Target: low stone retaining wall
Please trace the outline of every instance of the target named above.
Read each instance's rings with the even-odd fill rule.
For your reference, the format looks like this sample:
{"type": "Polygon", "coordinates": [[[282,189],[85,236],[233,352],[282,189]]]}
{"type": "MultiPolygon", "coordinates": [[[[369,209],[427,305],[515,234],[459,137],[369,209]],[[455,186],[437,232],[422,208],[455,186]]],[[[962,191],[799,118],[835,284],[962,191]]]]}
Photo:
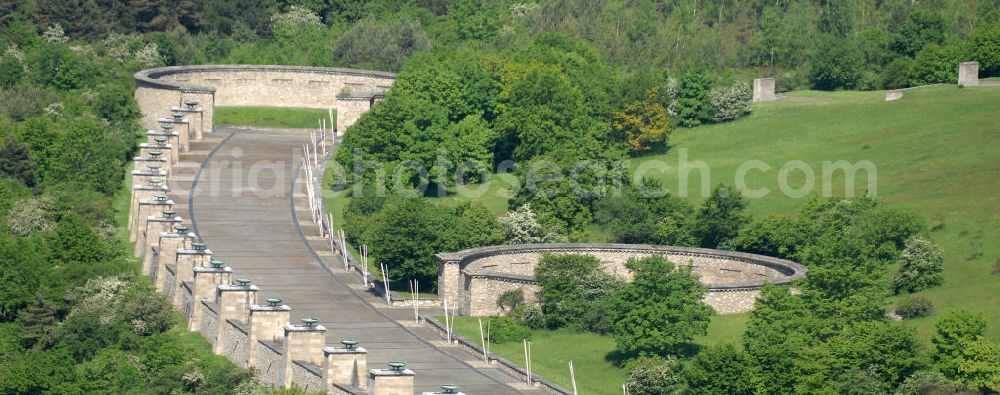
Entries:
{"type": "Polygon", "coordinates": [[[262,382],[282,387],[283,379],[282,375],[284,371],[284,358],[279,344],[260,340],[257,348],[256,365],[257,373],[262,382]]]}
{"type": "Polygon", "coordinates": [[[223,354],[231,361],[243,368],[247,368],[249,345],[248,340],[249,330],[242,323],[227,319],[224,337],[223,354]]]}
{"type": "Polygon", "coordinates": [[[688,266],[709,289],[704,301],[721,314],[750,311],[763,283],[786,284],[805,276],[807,270],[802,265],[788,260],[754,254],[698,248],[646,245],[578,243],[554,243],[493,246],[436,255],[441,264],[438,284],[439,298],[456,302],[461,314],[477,316],[502,313],[495,301],[505,291],[523,289],[527,300],[535,302],[538,288],[534,278],[534,271],[543,254],[580,254],[593,256],[601,260],[604,271],[627,281],[631,280],[632,274],[624,265],[630,259],[658,255],[664,256],[679,267],[688,266]]]}
{"type": "Polygon", "coordinates": [[[160,119],[171,115],[171,110],[184,110],[184,119],[197,127],[193,135],[212,132],[214,125],[214,106],[266,106],[334,109],[338,112],[337,131],[342,132],[353,123],[389,90],[395,79],[395,73],[339,68],[262,65],[197,65],[166,67],[142,70],[133,75],[136,85],[135,98],[143,114],[143,125],[148,129],[156,129],[160,119]],[[184,103],[190,100],[198,101],[197,107],[187,108],[184,103]]]}
{"type": "Polygon", "coordinates": [[[302,389],[306,391],[323,391],[321,369],[316,365],[301,361],[292,361],[292,381],[298,385],[302,389]]]}
{"type": "MultiPolygon", "coordinates": [[[[218,326],[219,324],[218,307],[214,305],[214,303],[207,301],[200,301],[200,308],[202,309],[201,316],[201,322],[199,326],[199,331],[203,334],[214,334],[219,332],[218,326]]],[[[213,336],[206,336],[210,344],[214,347],[216,344],[217,339],[213,336]]]]}

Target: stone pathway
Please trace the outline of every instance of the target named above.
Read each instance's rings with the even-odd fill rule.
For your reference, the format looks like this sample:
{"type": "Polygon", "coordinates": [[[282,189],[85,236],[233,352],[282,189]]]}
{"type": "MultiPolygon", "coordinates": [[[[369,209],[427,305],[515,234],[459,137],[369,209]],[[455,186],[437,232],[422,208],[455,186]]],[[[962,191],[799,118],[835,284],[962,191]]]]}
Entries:
{"type": "Polygon", "coordinates": [[[171,178],[173,199],[182,206],[177,210],[190,218],[196,231],[205,240],[215,256],[234,269],[235,277],[250,278],[261,289],[258,300],[277,296],[293,308],[292,321],[315,316],[327,329],[327,344],[336,344],[341,339],[356,339],[369,350],[368,367],[383,367],[389,360],[402,360],[416,372],[416,392],[438,390],[440,384],[455,383],[467,394],[509,394],[526,392],[515,388],[517,379],[495,368],[472,368],[478,357],[454,347],[436,347],[430,343],[441,340],[431,329],[414,325],[412,307],[391,308],[362,289],[360,276],[344,271],[339,258],[330,254],[309,216],[302,177],[293,182],[300,162],[302,145],[308,138],[307,131],[218,127],[213,135],[196,144],[171,178]],[[205,160],[200,170],[196,163],[205,160]],[[189,190],[190,201],[184,195],[189,190]]]}

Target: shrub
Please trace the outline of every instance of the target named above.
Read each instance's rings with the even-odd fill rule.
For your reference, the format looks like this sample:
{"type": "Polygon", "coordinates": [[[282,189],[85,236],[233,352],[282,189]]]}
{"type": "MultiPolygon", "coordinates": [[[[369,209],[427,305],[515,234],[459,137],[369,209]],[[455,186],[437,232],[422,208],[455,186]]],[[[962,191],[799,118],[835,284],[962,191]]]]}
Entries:
{"type": "Polygon", "coordinates": [[[0,89],[0,117],[5,117],[15,121],[21,121],[31,117],[41,115],[46,107],[58,101],[59,97],[55,94],[47,90],[32,84],[26,84],[16,89],[0,89]]]}
{"type": "Polygon", "coordinates": [[[905,292],[913,292],[941,284],[943,280],[943,254],[940,248],[929,241],[918,237],[912,237],[906,240],[904,249],[900,255],[899,260],[901,265],[898,272],[893,279],[894,288],[896,293],[905,292]]]}
{"type": "Polygon", "coordinates": [[[680,125],[686,127],[694,127],[712,118],[713,113],[711,97],[712,77],[705,71],[697,69],[691,69],[681,76],[677,85],[677,98],[675,102],[676,114],[680,125]]]}
{"type": "Polygon", "coordinates": [[[950,381],[940,373],[935,371],[921,371],[913,374],[906,378],[902,384],[896,389],[896,395],[915,395],[934,394],[957,393],[958,391],[950,381]]]}
{"type": "Polygon", "coordinates": [[[8,226],[12,234],[22,237],[29,236],[31,233],[50,230],[53,226],[52,210],[54,206],[54,201],[48,197],[41,197],[37,198],[28,198],[14,205],[9,214],[8,221],[8,226]]]}
{"type": "Polygon", "coordinates": [[[519,342],[525,339],[530,339],[532,334],[530,329],[509,317],[489,317],[490,342],[498,344],[519,342]]]}
{"type": "Polygon", "coordinates": [[[0,60],[0,87],[6,88],[10,88],[17,84],[21,80],[24,70],[18,59],[12,56],[3,56],[0,60]]]}
{"type": "Polygon", "coordinates": [[[682,374],[682,365],[676,358],[646,357],[641,357],[629,362],[627,367],[628,373],[625,383],[628,393],[634,395],[663,395],[682,392],[684,381],[682,374]]]}
{"type": "Polygon", "coordinates": [[[856,43],[848,39],[836,37],[830,37],[820,42],[813,57],[811,69],[811,75],[814,87],[823,90],[851,89],[857,87],[861,79],[863,62],[862,54],[856,43]]]}
{"type": "Polygon", "coordinates": [[[971,58],[977,60],[980,64],[980,73],[987,76],[996,76],[1000,75],[1000,23],[993,23],[993,24],[983,27],[972,34],[969,39],[969,47],[971,50],[971,58]]]}
{"type": "Polygon", "coordinates": [[[896,314],[905,319],[924,317],[930,315],[933,310],[933,306],[931,302],[925,298],[921,297],[909,297],[900,301],[896,309],[896,314]]]}
{"type": "Polygon", "coordinates": [[[531,328],[537,329],[544,328],[546,324],[545,317],[539,304],[522,304],[512,311],[510,315],[513,319],[517,320],[518,322],[531,328]]]}
{"type": "Polygon", "coordinates": [[[622,285],[621,281],[601,271],[599,259],[591,256],[568,254],[544,254],[535,272],[540,286],[539,296],[548,326],[553,328],[570,327],[602,333],[610,329],[609,308],[607,301],[622,285]]]}
{"type": "Polygon", "coordinates": [[[520,304],[524,302],[524,294],[523,289],[519,288],[517,289],[503,292],[497,299],[496,303],[498,307],[505,311],[514,311],[520,304]]]}
{"type": "Polygon", "coordinates": [[[958,42],[944,45],[931,44],[927,46],[917,54],[913,67],[913,84],[952,83],[957,82],[957,72],[958,66],[965,58],[964,50],[958,42]]]}
{"type": "Polygon", "coordinates": [[[750,113],[752,109],[752,98],[753,94],[751,85],[744,81],[739,81],[730,86],[717,88],[713,89],[711,93],[711,103],[714,110],[713,121],[720,122],[735,120],[750,113]]]}
{"type": "Polygon", "coordinates": [[[884,67],[881,72],[880,79],[880,84],[883,89],[897,89],[907,87],[911,85],[912,74],[912,70],[914,66],[914,60],[908,57],[899,57],[884,67]]]}

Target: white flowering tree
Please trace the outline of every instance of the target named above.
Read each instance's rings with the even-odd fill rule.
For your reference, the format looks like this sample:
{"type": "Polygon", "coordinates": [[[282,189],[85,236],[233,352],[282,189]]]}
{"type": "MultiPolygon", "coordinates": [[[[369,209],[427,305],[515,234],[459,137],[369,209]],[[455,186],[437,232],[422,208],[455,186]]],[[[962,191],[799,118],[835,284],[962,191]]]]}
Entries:
{"type": "Polygon", "coordinates": [[[502,232],[508,244],[544,243],[559,242],[563,242],[567,240],[564,236],[554,232],[547,231],[543,225],[538,221],[537,217],[528,204],[525,204],[509,212],[498,220],[502,232]]]}

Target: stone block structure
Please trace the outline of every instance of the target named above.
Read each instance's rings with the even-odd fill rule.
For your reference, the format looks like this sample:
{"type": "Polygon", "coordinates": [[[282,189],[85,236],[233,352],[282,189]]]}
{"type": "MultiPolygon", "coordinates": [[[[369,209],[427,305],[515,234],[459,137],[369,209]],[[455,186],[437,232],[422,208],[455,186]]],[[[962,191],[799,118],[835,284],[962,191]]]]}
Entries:
{"type": "Polygon", "coordinates": [[[773,101],[777,99],[775,92],[776,83],[774,78],[759,78],[753,80],[753,91],[752,102],[760,102],[773,101]]]}
{"type": "Polygon", "coordinates": [[[414,387],[413,380],[415,373],[411,370],[405,368],[405,363],[399,362],[390,362],[390,367],[387,369],[371,369],[368,373],[368,382],[369,394],[376,395],[409,395],[414,394],[414,387]]]}
{"type": "Polygon", "coordinates": [[[344,340],[341,347],[327,347],[323,349],[324,356],[323,371],[324,383],[330,387],[336,384],[358,387],[362,389],[367,389],[367,380],[365,376],[367,369],[367,350],[363,347],[358,346],[356,341],[344,340]]]}
{"type": "Polygon", "coordinates": [[[806,268],[796,262],[754,254],[697,248],[626,244],[554,243],[492,246],[467,250],[455,253],[441,253],[436,256],[441,263],[438,281],[439,297],[458,306],[460,314],[478,316],[500,314],[495,300],[504,292],[522,288],[527,301],[535,301],[539,288],[534,278],[534,270],[544,253],[565,253],[591,255],[601,260],[603,271],[627,281],[631,280],[632,274],[624,265],[631,258],[640,258],[660,254],[678,266],[689,266],[709,289],[704,301],[721,314],[750,311],[763,283],[787,284],[806,275],[806,268]]]}
{"type": "MultiPolygon", "coordinates": [[[[162,118],[170,116],[170,110],[185,111],[186,123],[195,139],[214,130],[214,106],[268,106],[334,109],[338,112],[337,131],[342,132],[384,95],[395,79],[394,73],[339,68],[251,65],[202,65],[198,66],[176,66],[142,70],[134,75],[136,86],[135,98],[143,114],[143,123],[146,128],[155,129],[162,118]],[[200,108],[200,119],[194,119],[191,114],[198,112],[184,110],[185,102],[197,102],[191,107],[200,108]]],[[[183,144],[178,150],[184,150],[183,144]]]]}
{"type": "Polygon", "coordinates": [[[969,62],[964,62],[959,64],[958,77],[958,85],[963,86],[979,86],[979,63],[975,61],[971,61],[969,62]]]}

